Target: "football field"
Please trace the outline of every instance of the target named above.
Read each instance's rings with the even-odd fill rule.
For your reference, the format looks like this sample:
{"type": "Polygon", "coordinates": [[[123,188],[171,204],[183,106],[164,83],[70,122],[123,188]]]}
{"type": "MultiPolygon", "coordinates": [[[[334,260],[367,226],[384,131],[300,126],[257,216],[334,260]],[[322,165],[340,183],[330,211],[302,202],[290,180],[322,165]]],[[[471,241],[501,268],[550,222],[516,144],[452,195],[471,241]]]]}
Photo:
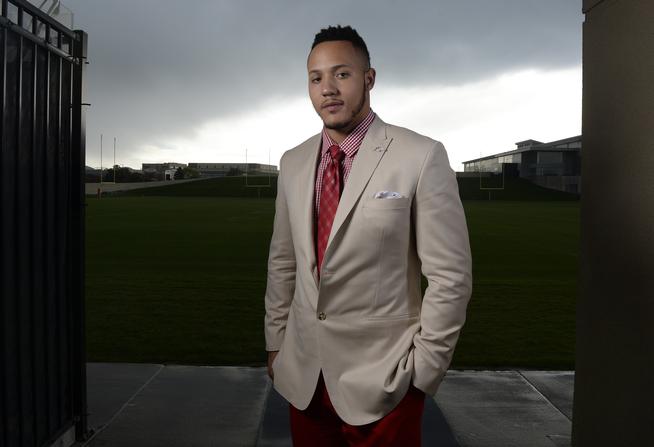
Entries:
{"type": "MultiPolygon", "coordinates": [[[[274,213],[274,198],[129,196],[86,198],[86,325],[88,361],[144,362],[216,365],[263,365],[265,360],[263,329],[265,279],[268,250],[274,213]]],[[[556,369],[574,369],[574,331],[577,288],[579,233],[579,201],[486,201],[464,200],[473,257],[473,293],[468,309],[468,316],[451,367],[510,367],[556,369]]]]}

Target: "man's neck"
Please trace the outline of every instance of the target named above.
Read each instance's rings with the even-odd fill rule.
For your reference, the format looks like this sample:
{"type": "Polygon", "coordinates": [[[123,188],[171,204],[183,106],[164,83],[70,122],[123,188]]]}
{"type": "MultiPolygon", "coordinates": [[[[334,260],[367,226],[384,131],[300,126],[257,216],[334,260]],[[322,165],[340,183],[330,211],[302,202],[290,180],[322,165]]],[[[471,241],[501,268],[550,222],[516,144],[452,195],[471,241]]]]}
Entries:
{"type": "Polygon", "coordinates": [[[339,129],[331,129],[327,128],[326,131],[329,136],[334,142],[338,144],[342,143],[353,130],[363,121],[370,111],[370,108],[369,108],[357,118],[355,122],[351,123],[347,128],[339,129]]]}

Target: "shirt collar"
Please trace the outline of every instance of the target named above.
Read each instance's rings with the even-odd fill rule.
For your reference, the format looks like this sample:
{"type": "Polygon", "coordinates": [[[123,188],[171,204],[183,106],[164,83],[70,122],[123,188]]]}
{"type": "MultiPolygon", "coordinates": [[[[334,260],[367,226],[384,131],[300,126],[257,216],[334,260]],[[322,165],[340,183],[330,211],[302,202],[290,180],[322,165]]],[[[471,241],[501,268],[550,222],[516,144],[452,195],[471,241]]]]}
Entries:
{"type": "MultiPolygon", "coordinates": [[[[351,157],[354,156],[366,134],[368,129],[376,116],[376,115],[371,108],[366,116],[348,135],[339,145],[347,157],[351,157]]],[[[323,125],[322,136],[321,156],[324,156],[330,146],[336,144],[327,133],[326,129],[323,125]]]]}

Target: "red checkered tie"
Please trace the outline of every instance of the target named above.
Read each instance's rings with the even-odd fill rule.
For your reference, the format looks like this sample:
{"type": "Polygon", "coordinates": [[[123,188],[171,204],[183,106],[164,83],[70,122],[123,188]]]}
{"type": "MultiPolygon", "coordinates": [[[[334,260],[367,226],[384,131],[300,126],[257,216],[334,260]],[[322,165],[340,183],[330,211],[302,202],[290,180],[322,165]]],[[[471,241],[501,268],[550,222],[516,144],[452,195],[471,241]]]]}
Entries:
{"type": "Polygon", "coordinates": [[[323,183],[320,198],[317,231],[317,267],[319,276],[324,254],[342,190],[342,181],[341,162],[345,154],[338,145],[332,145],[329,149],[331,160],[323,174],[323,183]]]}

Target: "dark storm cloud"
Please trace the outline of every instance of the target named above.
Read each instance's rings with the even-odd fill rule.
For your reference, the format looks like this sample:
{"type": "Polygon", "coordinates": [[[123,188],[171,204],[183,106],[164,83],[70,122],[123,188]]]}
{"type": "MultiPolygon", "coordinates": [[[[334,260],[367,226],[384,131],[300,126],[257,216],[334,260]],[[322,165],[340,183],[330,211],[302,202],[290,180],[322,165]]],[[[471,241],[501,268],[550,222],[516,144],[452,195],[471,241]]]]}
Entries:
{"type": "Polygon", "coordinates": [[[368,43],[373,65],[378,70],[377,86],[458,85],[490,77],[499,73],[527,67],[560,68],[579,64],[581,60],[581,4],[568,0],[477,0],[408,2],[404,1],[244,1],[64,0],[75,16],[75,26],[89,33],[88,98],[92,105],[88,112],[89,139],[103,131],[106,135],[119,135],[123,148],[147,143],[165,145],[166,137],[189,135],[196,126],[208,120],[253,110],[265,103],[306,94],[306,58],[315,32],[329,24],[352,24],[368,43]]]}

